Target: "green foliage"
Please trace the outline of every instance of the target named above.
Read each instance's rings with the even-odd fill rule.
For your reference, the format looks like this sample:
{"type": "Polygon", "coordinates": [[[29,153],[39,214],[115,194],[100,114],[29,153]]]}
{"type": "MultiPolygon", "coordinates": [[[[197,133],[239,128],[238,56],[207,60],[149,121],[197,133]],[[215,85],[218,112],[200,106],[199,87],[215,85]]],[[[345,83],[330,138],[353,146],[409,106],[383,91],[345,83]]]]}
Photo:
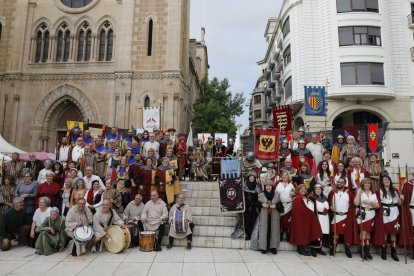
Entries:
{"type": "Polygon", "coordinates": [[[201,85],[202,87],[202,94],[196,101],[193,106],[194,110],[193,127],[195,131],[199,133],[203,132],[210,133],[227,133],[231,136],[235,136],[237,129],[235,122],[235,118],[243,113],[243,106],[245,99],[241,93],[237,93],[233,96],[231,92],[228,91],[230,85],[227,79],[220,81],[216,78],[214,78],[210,81],[206,76],[202,81],[201,85]]]}

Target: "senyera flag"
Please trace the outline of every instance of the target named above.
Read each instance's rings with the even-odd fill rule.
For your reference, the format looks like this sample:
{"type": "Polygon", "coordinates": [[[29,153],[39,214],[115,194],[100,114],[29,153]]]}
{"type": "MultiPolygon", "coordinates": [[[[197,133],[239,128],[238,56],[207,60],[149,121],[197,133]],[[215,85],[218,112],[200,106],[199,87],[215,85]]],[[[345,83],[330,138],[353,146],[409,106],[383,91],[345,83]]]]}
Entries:
{"type": "Polygon", "coordinates": [[[375,153],[378,146],[379,139],[378,130],[378,123],[374,123],[376,124],[368,124],[367,128],[368,132],[368,145],[370,149],[371,153],[375,153]]]}
{"type": "Polygon", "coordinates": [[[279,151],[279,130],[274,128],[270,129],[263,129],[255,128],[254,147],[254,151],[257,159],[262,160],[277,160],[279,151]]]}
{"type": "Polygon", "coordinates": [[[281,105],[283,106],[279,106],[273,107],[273,114],[274,128],[276,128],[282,130],[284,129],[287,133],[288,132],[292,131],[292,117],[293,119],[292,113],[293,115],[292,109],[290,105],[281,105]]]}

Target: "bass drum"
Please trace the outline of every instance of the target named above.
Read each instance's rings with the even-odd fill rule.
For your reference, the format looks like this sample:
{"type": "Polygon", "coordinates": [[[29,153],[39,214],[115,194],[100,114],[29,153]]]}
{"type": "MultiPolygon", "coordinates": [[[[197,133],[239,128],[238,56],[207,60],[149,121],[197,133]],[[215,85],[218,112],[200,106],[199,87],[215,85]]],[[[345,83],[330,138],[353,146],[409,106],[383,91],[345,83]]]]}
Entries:
{"type": "Polygon", "coordinates": [[[107,250],[112,253],[117,253],[121,252],[126,249],[129,248],[131,242],[131,238],[130,231],[126,228],[122,229],[122,228],[118,226],[113,225],[108,227],[107,232],[107,233],[109,237],[108,239],[104,239],[104,244],[107,250]]]}

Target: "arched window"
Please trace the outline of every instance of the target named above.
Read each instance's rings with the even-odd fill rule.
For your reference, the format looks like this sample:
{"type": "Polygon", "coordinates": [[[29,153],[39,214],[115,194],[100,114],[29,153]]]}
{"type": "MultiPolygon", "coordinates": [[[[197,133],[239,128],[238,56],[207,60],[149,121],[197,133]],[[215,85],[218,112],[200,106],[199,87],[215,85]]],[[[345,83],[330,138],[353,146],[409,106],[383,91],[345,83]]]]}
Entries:
{"type": "Polygon", "coordinates": [[[144,100],[144,108],[146,108],[150,107],[150,100],[148,96],[146,96],[144,100]]]}
{"type": "Polygon", "coordinates": [[[1,42],[2,30],[2,24],[0,21],[0,40],[1,42]]]}
{"type": "Polygon", "coordinates": [[[78,39],[77,61],[88,61],[90,60],[91,52],[91,48],[92,38],[91,31],[89,25],[89,23],[85,21],[82,25],[80,32],[79,30],[78,39]]]}
{"type": "Polygon", "coordinates": [[[150,19],[148,25],[148,43],[147,52],[147,56],[152,56],[152,52],[153,36],[153,21],[154,20],[150,19]]]}
{"type": "Polygon", "coordinates": [[[36,41],[35,45],[36,49],[35,54],[35,62],[37,63],[42,62],[46,62],[48,58],[49,50],[49,32],[46,24],[42,23],[39,27],[36,33],[36,41]]]}
{"type": "Polygon", "coordinates": [[[67,62],[69,58],[70,48],[70,32],[66,23],[63,23],[59,28],[57,34],[58,32],[57,39],[56,60],[58,62],[67,62]]]}
{"type": "Polygon", "coordinates": [[[101,61],[112,61],[113,51],[114,36],[113,29],[110,22],[109,21],[105,21],[101,28],[99,35],[99,53],[98,60],[101,61]]]}

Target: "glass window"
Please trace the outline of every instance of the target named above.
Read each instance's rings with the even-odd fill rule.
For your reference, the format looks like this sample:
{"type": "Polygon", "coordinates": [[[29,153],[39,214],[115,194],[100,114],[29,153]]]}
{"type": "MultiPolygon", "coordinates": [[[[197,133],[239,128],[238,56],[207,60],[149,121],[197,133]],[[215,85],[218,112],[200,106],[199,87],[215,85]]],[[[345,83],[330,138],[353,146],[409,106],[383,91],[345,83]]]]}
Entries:
{"type": "Polygon", "coordinates": [[[290,44],[285,50],[283,54],[284,62],[285,66],[291,62],[291,49],[290,44]]]}
{"type": "Polygon", "coordinates": [[[340,13],[344,12],[348,12],[352,10],[351,7],[351,2],[348,0],[336,0],[337,4],[337,12],[340,13]]]}
{"type": "Polygon", "coordinates": [[[81,30],[79,34],[78,41],[78,50],[77,61],[82,61],[83,59],[83,54],[85,39],[85,34],[83,30],[81,30]]]}
{"type": "Polygon", "coordinates": [[[384,79],[384,75],[383,64],[379,63],[374,63],[372,64],[371,65],[371,72],[372,84],[377,84],[382,85],[385,83],[384,79]]]}
{"type": "Polygon", "coordinates": [[[378,0],[336,0],[337,7],[337,11],[338,13],[351,12],[374,12],[378,13],[379,11],[378,4],[378,0]]]}
{"type": "Polygon", "coordinates": [[[286,99],[292,96],[292,79],[290,76],[284,83],[284,87],[285,99],[286,99]]]}
{"type": "Polygon", "coordinates": [[[362,85],[370,85],[371,83],[371,77],[370,68],[370,64],[366,63],[358,63],[356,64],[357,70],[357,84],[362,85]]]}
{"type": "Polygon", "coordinates": [[[0,40],[1,42],[2,30],[2,25],[0,21],[0,40]]]}
{"type": "Polygon", "coordinates": [[[261,117],[261,110],[255,110],[254,113],[254,119],[261,119],[262,115],[261,117]]]}
{"type": "Polygon", "coordinates": [[[254,104],[261,104],[261,95],[255,95],[254,98],[254,104]]]}
{"type": "Polygon", "coordinates": [[[36,38],[36,50],[35,61],[36,63],[40,62],[41,58],[42,44],[42,32],[40,31],[38,31],[36,38]]]}
{"type": "Polygon", "coordinates": [[[111,61],[112,59],[113,43],[113,31],[111,30],[108,31],[107,40],[107,48],[106,57],[106,61],[111,61]]]}
{"type": "Polygon", "coordinates": [[[352,45],[354,44],[353,29],[352,27],[340,27],[338,28],[339,38],[339,45],[342,46],[352,45]]]}
{"type": "Polygon", "coordinates": [[[57,40],[56,58],[56,61],[59,62],[61,61],[62,54],[63,42],[63,31],[59,31],[58,33],[57,40]]]}
{"type": "Polygon", "coordinates": [[[42,62],[46,62],[48,58],[49,50],[49,31],[45,30],[47,31],[44,32],[43,45],[42,62]]]}
{"type": "Polygon", "coordinates": [[[100,37],[99,42],[100,40],[99,49],[99,61],[104,61],[105,57],[105,48],[106,38],[106,34],[105,30],[102,30],[100,34],[100,37]]]}
{"type": "Polygon", "coordinates": [[[65,34],[65,38],[64,43],[65,43],[64,48],[64,53],[63,60],[64,62],[68,61],[70,53],[70,42],[71,36],[70,38],[70,33],[68,30],[65,34]]]}
{"type": "Polygon", "coordinates": [[[380,27],[362,26],[352,26],[348,27],[338,27],[339,39],[339,46],[356,45],[362,45],[381,46],[381,31],[380,27]]]}
{"type": "Polygon", "coordinates": [[[341,75],[342,85],[384,85],[384,78],[383,63],[341,63],[341,75]]]}
{"type": "Polygon", "coordinates": [[[148,39],[147,52],[147,56],[151,56],[152,55],[152,51],[153,35],[153,21],[154,20],[150,19],[148,25],[148,39]]]}
{"type": "Polygon", "coordinates": [[[285,21],[282,27],[282,28],[283,37],[287,37],[286,36],[290,31],[290,23],[289,16],[285,21]]]}
{"type": "Polygon", "coordinates": [[[93,1],[94,0],[61,0],[62,3],[66,6],[72,8],[81,8],[87,5],[93,1]]]}
{"type": "Polygon", "coordinates": [[[352,85],[356,84],[356,78],[355,65],[352,63],[344,63],[342,64],[341,65],[341,75],[342,85],[352,85]]]}
{"type": "Polygon", "coordinates": [[[150,107],[150,100],[148,96],[146,96],[144,100],[144,107],[146,108],[150,107]]]}
{"type": "Polygon", "coordinates": [[[85,61],[89,61],[90,59],[91,53],[91,49],[92,37],[91,32],[89,29],[87,32],[86,38],[86,42],[85,57],[85,61]]]}

